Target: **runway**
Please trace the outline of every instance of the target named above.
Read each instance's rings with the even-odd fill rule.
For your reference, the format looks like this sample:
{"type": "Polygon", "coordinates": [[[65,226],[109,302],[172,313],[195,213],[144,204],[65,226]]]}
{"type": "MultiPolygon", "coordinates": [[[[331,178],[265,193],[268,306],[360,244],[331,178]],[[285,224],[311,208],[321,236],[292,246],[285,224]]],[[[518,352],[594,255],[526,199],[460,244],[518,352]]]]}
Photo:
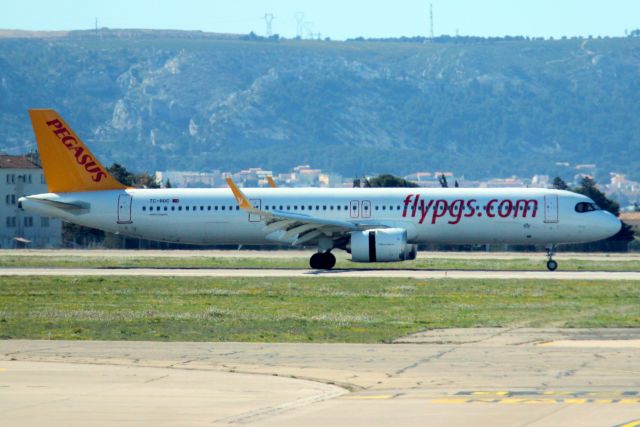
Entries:
{"type": "Polygon", "coordinates": [[[260,278],[265,277],[314,278],[369,278],[436,279],[513,279],[524,280],[528,279],[543,280],[640,280],[640,272],[567,271],[528,271],[517,270],[513,271],[477,270],[422,270],[392,269],[314,270],[304,269],[241,269],[171,268],[167,269],[161,268],[0,268],[0,276],[131,276],[196,277],[227,278],[232,277],[260,278]]]}
{"type": "Polygon", "coordinates": [[[189,426],[212,425],[304,426],[423,426],[473,425],[478,426],[613,426],[629,424],[640,418],[640,370],[636,359],[640,346],[640,329],[490,329],[433,330],[402,338],[395,344],[294,344],[30,341],[22,340],[0,341],[0,419],[3,425],[60,426],[64,425],[103,426],[189,426]]]}

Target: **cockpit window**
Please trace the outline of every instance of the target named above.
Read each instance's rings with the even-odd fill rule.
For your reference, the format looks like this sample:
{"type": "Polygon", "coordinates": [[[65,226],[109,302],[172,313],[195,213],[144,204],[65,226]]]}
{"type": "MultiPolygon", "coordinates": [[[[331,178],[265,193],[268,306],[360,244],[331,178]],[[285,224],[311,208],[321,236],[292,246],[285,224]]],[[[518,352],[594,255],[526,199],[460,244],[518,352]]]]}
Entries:
{"type": "Polygon", "coordinates": [[[593,203],[583,202],[579,202],[581,203],[577,203],[575,207],[575,211],[579,213],[583,213],[598,210],[598,207],[593,203]]]}

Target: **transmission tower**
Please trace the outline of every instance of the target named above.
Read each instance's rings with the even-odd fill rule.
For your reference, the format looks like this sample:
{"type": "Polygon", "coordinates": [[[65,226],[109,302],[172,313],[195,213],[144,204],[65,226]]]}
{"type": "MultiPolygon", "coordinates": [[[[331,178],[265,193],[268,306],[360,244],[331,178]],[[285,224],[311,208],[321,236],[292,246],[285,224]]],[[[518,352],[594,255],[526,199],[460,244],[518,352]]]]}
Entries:
{"type": "Polygon", "coordinates": [[[296,36],[300,38],[302,38],[304,34],[304,13],[302,12],[296,12],[295,15],[294,14],[297,23],[296,30],[296,36]]]}
{"type": "Polygon", "coordinates": [[[434,5],[430,4],[430,38],[433,39],[434,37],[434,21],[433,10],[433,6],[434,5]]]}
{"type": "Polygon", "coordinates": [[[266,35],[270,37],[271,36],[273,35],[272,27],[272,23],[275,18],[275,16],[271,13],[265,13],[264,17],[262,18],[265,20],[266,26],[266,35]]]}

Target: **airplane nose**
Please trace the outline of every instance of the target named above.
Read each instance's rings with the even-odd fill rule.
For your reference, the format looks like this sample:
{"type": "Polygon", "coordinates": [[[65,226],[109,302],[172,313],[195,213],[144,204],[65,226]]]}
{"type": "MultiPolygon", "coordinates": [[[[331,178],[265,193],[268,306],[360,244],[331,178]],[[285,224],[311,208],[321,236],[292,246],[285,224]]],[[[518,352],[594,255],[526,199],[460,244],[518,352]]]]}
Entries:
{"type": "Polygon", "coordinates": [[[615,216],[607,212],[607,221],[605,227],[607,233],[607,237],[610,237],[618,233],[622,227],[622,222],[615,216]]]}

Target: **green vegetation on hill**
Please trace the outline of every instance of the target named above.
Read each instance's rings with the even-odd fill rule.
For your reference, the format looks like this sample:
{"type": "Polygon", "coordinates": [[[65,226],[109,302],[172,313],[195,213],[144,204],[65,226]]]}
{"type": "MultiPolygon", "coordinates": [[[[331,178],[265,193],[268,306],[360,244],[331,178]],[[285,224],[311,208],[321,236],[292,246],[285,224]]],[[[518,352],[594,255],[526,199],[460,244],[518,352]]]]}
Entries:
{"type": "Polygon", "coordinates": [[[131,170],[180,169],[235,169],[258,165],[282,171],[303,162],[350,176],[388,172],[403,174],[425,169],[451,170],[469,177],[541,173],[568,175],[556,162],[597,163],[600,180],[612,169],[640,179],[640,103],[636,100],[640,89],[640,38],[543,40],[450,40],[430,43],[380,42],[331,42],[287,40],[244,40],[191,33],[146,31],[143,37],[131,32],[114,32],[100,39],[81,33],[50,39],[0,39],[0,150],[17,153],[34,147],[26,109],[32,107],[56,107],[105,163],[118,162],[131,170]]]}

